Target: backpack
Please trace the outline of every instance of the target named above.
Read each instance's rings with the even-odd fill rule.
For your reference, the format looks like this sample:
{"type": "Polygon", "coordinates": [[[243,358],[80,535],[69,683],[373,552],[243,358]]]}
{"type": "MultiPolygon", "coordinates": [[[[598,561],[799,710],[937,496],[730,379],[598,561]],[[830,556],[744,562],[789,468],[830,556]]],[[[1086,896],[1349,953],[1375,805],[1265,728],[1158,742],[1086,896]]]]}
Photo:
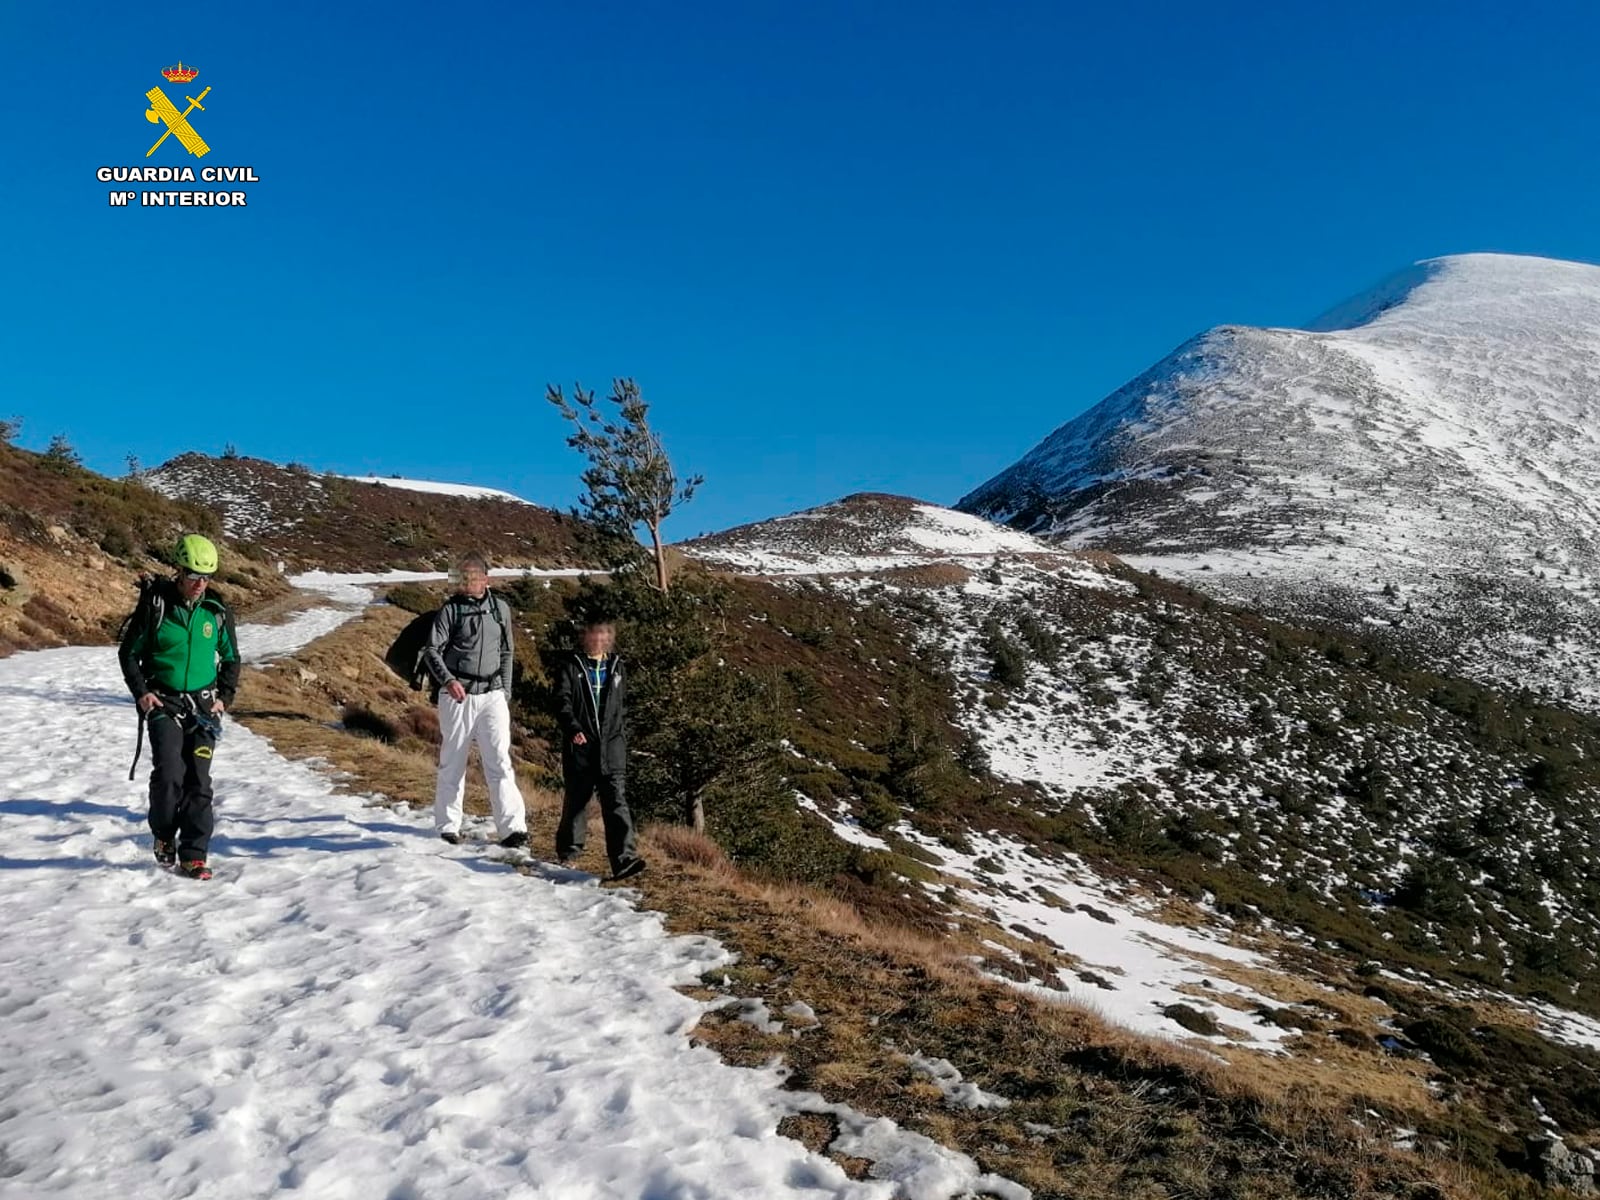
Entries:
{"type": "Polygon", "coordinates": [[[165,603],[158,587],[159,578],[144,572],[136,580],[139,594],[135,607],[123,620],[117,629],[116,638],[119,646],[127,636],[137,620],[144,615],[147,644],[165,617],[165,603]]]}
{"type": "Polygon", "coordinates": [[[428,643],[438,610],[434,610],[415,616],[405,627],[384,654],[384,663],[414,691],[421,691],[431,678],[421,656],[428,643]]]}
{"type": "MultiPolygon", "coordinates": [[[[435,684],[423,660],[423,653],[427,646],[440,608],[421,614],[412,619],[394,640],[384,655],[384,663],[414,691],[420,691],[435,684]]],[[[500,625],[503,639],[508,631],[501,616],[499,598],[491,591],[486,593],[495,622],[500,625]]],[[[456,601],[453,597],[445,602],[446,606],[456,601]]]]}

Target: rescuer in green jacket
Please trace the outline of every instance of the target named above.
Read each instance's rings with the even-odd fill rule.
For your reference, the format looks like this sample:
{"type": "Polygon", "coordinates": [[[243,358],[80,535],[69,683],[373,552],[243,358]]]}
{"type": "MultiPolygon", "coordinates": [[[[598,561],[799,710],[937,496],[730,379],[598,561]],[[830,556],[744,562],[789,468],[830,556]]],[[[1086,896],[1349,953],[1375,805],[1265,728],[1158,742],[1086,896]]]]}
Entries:
{"type": "Polygon", "coordinates": [[[210,771],[224,711],[232,702],[239,683],[240,661],[232,613],[219,597],[207,595],[208,584],[218,565],[217,549],[207,538],[192,534],[181,538],[175,556],[179,570],[173,578],[156,580],[145,589],[119,643],[119,659],[126,684],[148,726],[153,762],[149,787],[149,821],[156,860],[166,866],[177,862],[185,875],[203,880],[212,877],[206,859],[214,824],[210,771]]]}

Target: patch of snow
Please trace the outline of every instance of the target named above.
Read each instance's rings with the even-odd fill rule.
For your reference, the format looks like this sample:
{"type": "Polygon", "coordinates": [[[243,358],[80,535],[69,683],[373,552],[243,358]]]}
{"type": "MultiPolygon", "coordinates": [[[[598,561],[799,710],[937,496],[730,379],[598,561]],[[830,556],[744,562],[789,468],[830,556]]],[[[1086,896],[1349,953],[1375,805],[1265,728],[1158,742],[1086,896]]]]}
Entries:
{"type": "Polygon", "coordinates": [[[492,499],[527,505],[529,502],[509,492],[481,486],[371,475],[363,476],[346,476],[336,476],[358,483],[372,484],[425,493],[455,496],[472,499],[492,499]]]}
{"type": "Polygon", "coordinates": [[[911,1067],[930,1078],[950,1105],[971,1110],[1005,1109],[1012,1103],[1004,1097],[984,1091],[976,1085],[963,1079],[962,1074],[946,1059],[925,1057],[919,1054],[905,1056],[911,1067]]]}
{"type": "Polygon", "coordinates": [[[1103,880],[1081,859],[1046,860],[1020,843],[998,834],[971,834],[972,853],[957,852],[903,824],[895,831],[938,857],[940,871],[968,882],[971,902],[990,911],[998,925],[1036,932],[1077,960],[1079,967],[1110,983],[1110,988],[1083,982],[1074,971],[1060,971],[1058,988],[1028,990],[1069,999],[1101,1014],[1107,1020],[1145,1035],[1166,1039],[1200,1037],[1181,1030],[1163,1013],[1169,1005],[1181,1003],[1207,1011],[1227,1033],[1203,1039],[1272,1051],[1295,1032],[1259,1020],[1252,1014],[1223,1004],[1207,1005],[1203,994],[1228,995],[1252,1005],[1271,1003],[1267,997],[1221,976],[1219,963],[1273,969],[1266,957],[1230,943],[1223,932],[1178,926],[1157,919],[1152,902],[1129,895],[1103,880]],[[998,872],[978,868],[979,860],[1000,865],[998,872]]]}

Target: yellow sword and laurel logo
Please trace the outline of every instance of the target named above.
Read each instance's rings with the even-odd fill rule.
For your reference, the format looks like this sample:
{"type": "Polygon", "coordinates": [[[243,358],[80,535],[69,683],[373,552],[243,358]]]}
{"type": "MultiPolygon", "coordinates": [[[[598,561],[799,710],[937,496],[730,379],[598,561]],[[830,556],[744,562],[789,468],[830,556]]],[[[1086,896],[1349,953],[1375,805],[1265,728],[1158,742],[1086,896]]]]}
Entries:
{"type": "MultiPolygon", "coordinates": [[[[146,119],[153,124],[166,124],[166,129],[144,157],[149,158],[167,137],[174,134],[189,153],[197,157],[204,157],[211,149],[189,122],[187,117],[195,110],[206,111],[202,102],[211,90],[210,85],[196,97],[184,96],[190,107],[180,113],[158,84],[145,93],[151,107],[145,111],[146,119]]],[[[187,83],[198,75],[198,69],[183,66],[181,61],[176,68],[166,68],[162,73],[170,81],[187,83]]]]}

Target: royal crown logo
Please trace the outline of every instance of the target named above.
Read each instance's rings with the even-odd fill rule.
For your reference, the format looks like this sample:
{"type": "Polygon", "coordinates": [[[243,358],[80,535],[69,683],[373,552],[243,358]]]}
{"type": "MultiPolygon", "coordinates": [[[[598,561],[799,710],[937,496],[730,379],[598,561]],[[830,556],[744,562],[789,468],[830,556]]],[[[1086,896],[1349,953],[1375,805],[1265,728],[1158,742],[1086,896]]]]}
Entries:
{"type": "MultiPolygon", "coordinates": [[[[146,119],[153,124],[165,124],[166,130],[145,155],[149,158],[169,135],[176,134],[179,141],[189,153],[197,157],[204,157],[209,151],[209,146],[187,120],[194,110],[206,111],[202,102],[211,90],[210,85],[196,97],[184,96],[190,106],[180,113],[158,85],[145,93],[151,106],[145,113],[146,119]]],[[[188,83],[199,75],[198,68],[184,65],[181,61],[175,66],[164,68],[161,73],[168,81],[188,83]]]]}

